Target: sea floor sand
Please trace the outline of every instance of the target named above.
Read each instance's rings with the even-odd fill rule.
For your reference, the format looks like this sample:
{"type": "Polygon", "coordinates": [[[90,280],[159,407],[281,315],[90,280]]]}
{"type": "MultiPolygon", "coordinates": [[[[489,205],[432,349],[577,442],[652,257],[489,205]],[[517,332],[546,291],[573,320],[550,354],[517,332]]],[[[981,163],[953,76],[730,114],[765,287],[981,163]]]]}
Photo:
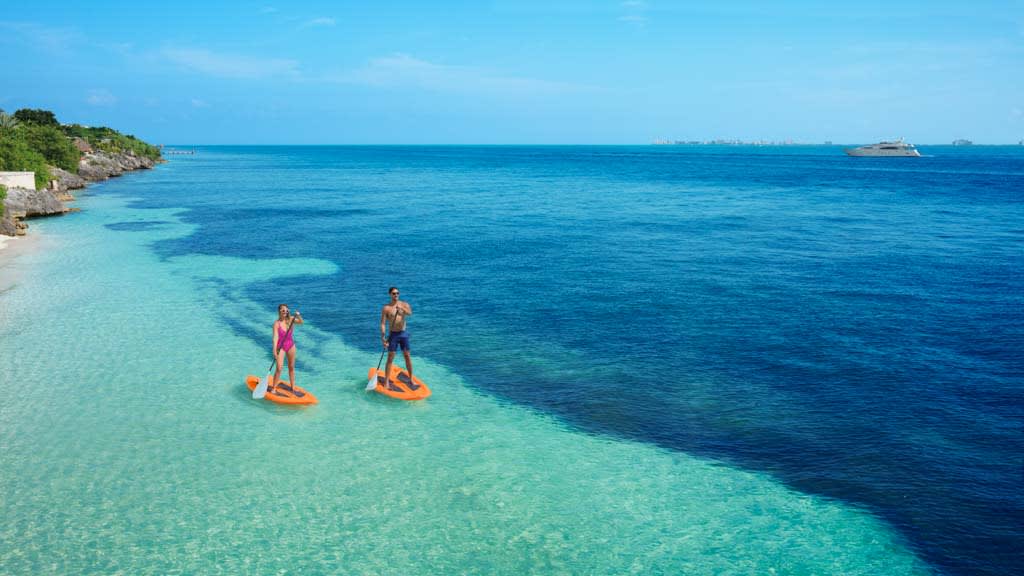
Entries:
{"type": "Polygon", "coordinates": [[[252,401],[243,376],[264,369],[270,304],[245,298],[251,282],[337,275],[336,263],[310,258],[256,259],[193,252],[162,259],[149,246],[193,233],[173,209],[137,209],[120,196],[95,197],[79,217],[39,224],[31,252],[7,264],[20,277],[0,299],[0,348],[29,351],[11,356],[0,378],[21,391],[0,408],[0,483],[10,488],[0,504],[0,566],[11,573],[361,573],[384,574],[448,573],[927,574],[928,570],[887,526],[859,509],[790,490],[768,476],[639,443],[583,433],[549,416],[481,394],[453,369],[424,356],[417,357],[417,373],[435,389],[429,402],[406,403],[363,392],[366,370],[379,356],[319,328],[314,316],[299,331],[300,382],[321,399],[310,410],[291,410],[252,401]]]}

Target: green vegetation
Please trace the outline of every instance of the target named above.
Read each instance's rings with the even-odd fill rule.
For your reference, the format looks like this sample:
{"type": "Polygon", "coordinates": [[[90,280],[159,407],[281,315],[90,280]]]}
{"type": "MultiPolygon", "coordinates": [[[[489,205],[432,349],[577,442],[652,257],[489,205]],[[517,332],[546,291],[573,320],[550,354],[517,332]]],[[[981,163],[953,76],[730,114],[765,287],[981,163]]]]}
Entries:
{"type": "Polygon", "coordinates": [[[130,153],[155,160],[161,158],[159,149],[136,138],[105,127],[87,127],[76,124],[61,126],[53,112],[37,109],[19,109],[11,116],[0,109],[0,171],[34,171],[36,188],[43,188],[52,177],[48,167],[52,165],[76,174],[81,153],[72,140],[77,137],[85,140],[93,149],[111,153],[130,153]]]}
{"type": "Polygon", "coordinates": [[[13,115],[9,115],[5,113],[1,108],[0,111],[0,133],[4,132],[8,130],[12,130],[16,128],[20,123],[13,115]]]}
{"type": "Polygon", "coordinates": [[[106,127],[87,127],[76,124],[62,126],[63,133],[70,137],[78,137],[84,139],[95,149],[116,153],[133,151],[137,156],[143,156],[155,160],[160,157],[160,152],[157,147],[146,143],[130,135],[126,135],[106,127]]]}
{"type": "Polygon", "coordinates": [[[44,188],[51,177],[46,159],[43,155],[32,149],[26,140],[20,134],[20,130],[0,132],[0,171],[35,171],[35,184],[37,189],[44,188]]]}
{"type": "Polygon", "coordinates": [[[7,190],[4,185],[0,184],[0,218],[2,218],[5,210],[4,205],[4,201],[6,197],[7,190]]]}
{"type": "Polygon", "coordinates": [[[40,153],[49,164],[71,172],[77,172],[78,164],[81,154],[69,138],[65,136],[61,129],[55,126],[24,123],[15,130],[32,149],[40,153]]]}
{"type": "Polygon", "coordinates": [[[60,125],[53,112],[39,109],[20,109],[14,113],[14,117],[20,122],[24,124],[32,124],[40,126],[46,126],[59,127],[60,125]]]}

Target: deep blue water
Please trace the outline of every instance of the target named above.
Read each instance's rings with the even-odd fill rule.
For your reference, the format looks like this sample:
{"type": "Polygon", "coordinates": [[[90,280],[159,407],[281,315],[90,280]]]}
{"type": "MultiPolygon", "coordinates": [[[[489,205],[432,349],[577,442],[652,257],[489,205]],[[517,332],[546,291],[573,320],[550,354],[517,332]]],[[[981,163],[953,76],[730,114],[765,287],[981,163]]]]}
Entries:
{"type": "Polygon", "coordinates": [[[338,263],[340,273],[253,286],[247,296],[268,306],[287,301],[322,328],[375,351],[378,313],[393,283],[413,305],[413,352],[448,365],[482,391],[558,416],[586,431],[631,438],[769,473],[796,489],[860,505],[892,524],[933,567],[948,574],[1011,574],[1024,564],[1024,479],[1024,273],[1024,147],[923,147],[923,158],[848,158],[839,147],[200,147],[196,156],[172,156],[139,205],[183,208],[196,233],[155,247],[164,257],[195,253],[257,258],[317,257],[338,263]]]}

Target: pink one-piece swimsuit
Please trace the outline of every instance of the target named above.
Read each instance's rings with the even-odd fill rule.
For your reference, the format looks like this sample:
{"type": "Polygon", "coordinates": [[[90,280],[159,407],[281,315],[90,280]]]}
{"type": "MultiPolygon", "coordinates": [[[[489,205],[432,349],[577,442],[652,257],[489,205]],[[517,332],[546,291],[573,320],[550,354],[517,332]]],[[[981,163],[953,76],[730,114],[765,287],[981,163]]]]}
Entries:
{"type": "Polygon", "coordinates": [[[287,352],[294,346],[294,344],[291,330],[283,330],[279,325],[278,332],[279,337],[278,340],[279,350],[287,352]]]}

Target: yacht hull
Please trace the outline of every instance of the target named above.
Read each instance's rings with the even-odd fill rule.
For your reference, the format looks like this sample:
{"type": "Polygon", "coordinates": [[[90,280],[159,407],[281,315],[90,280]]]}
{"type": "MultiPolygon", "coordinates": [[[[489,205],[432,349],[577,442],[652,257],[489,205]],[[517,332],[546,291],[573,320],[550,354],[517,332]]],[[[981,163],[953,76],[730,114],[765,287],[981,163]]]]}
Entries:
{"type": "Polygon", "coordinates": [[[900,150],[882,149],[860,148],[844,149],[846,154],[850,156],[867,157],[919,157],[922,155],[915,149],[906,149],[900,150]]]}

